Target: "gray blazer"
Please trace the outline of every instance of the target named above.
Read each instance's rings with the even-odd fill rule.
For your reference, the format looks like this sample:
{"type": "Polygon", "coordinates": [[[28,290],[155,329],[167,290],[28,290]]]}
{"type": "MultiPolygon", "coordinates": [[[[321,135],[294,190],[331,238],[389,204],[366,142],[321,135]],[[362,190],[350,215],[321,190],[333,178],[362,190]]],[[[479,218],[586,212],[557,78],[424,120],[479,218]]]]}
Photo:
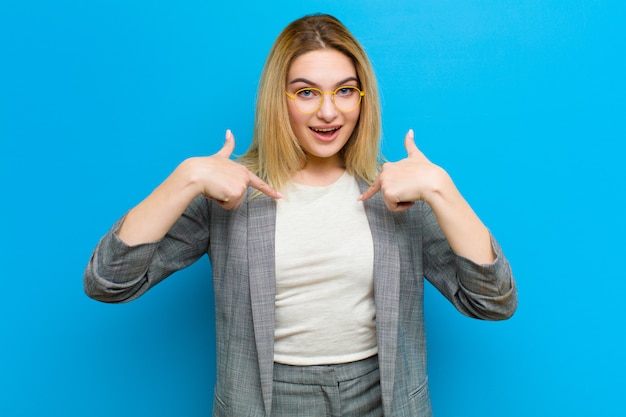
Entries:
{"type": "MultiPolygon", "coordinates": [[[[115,234],[121,223],[121,218],[98,244],[86,269],[84,279],[85,292],[91,297],[106,302],[124,302],[136,298],[174,272],[189,265],[208,252],[212,264],[216,318],[216,358],[217,376],[214,394],[213,416],[233,417],[270,416],[272,403],[275,284],[274,235],[276,205],[272,199],[263,195],[244,202],[237,210],[227,211],[201,196],[195,199],[165,238],[158,242],[128,247],[115,234]]],[[[479,319],[500,320],[511,316],[517,307],[517,293],[510,267],[495,239],[491,241],[497,258],[493,265],[478,265],[452,252],[430,208],[426,203],[418,202],[407,211],[392,214],[386,207],[379,193],[364,203],[373,239],[376,318],[382,398],[385,416],[410,417],[432,415],[428,387],[423,299],[425,276],[462,314],[479,319]]],[[[368,187],[361,182],[361,190],[368,187]]]]}

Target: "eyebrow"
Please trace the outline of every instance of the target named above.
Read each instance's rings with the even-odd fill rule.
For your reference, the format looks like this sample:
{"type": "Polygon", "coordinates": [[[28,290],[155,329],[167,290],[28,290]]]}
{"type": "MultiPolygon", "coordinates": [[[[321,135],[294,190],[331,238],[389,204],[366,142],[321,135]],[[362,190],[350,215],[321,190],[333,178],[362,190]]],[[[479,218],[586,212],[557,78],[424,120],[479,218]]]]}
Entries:
{"type": "MultiPolygon", "coordinates": [[[[314,82],[304,78],[296,78],[289,82],[290,85],[293,84],[301,82],[306,84],[313,85],[319,85],[314,82]]],[[[341,81],[336,84],[338,86],[345,85],[347,82],[354,81],[358,83],[358,79],[356,77],[352,76],[341,81]]]]}

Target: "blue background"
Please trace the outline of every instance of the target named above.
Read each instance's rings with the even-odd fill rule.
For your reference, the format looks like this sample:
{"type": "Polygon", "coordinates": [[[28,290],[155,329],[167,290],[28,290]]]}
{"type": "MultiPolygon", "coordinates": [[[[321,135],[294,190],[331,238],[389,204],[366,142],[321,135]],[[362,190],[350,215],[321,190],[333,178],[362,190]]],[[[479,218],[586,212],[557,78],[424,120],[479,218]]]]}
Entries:
{"type": "Polygon", "coordinates": [[[4,1],[0,2],[0,175],[2,191],[2,223],[0,327],[0,416],[205,416],[210,414],[214,376],[214,316],[207,258],[172,277],[132,304],[110,306],[87,299],[82,290],[82,271],[98,239],[118,217],[148,194],[184,157],[213,154],[221,147],[226,128],[234,130],[239,154],[249,146],[257,81],[266,55],[275,37],[289,21],[317,10],[339,17],[363,43],[377,71],[384,110],[384,154],[393,161],[405,156],[402,141],[406,130],[414,128],[418,145],[432,161],[445,167],[478,213],[499,239],[513,266],[519,287],[520,307],[513,319],[498,323],[475,322],[460,315],[430,286],[426,298],[432,397],[437,417],[568,416],[624,416],[624,292],[624,178],[626,11],[622,1],[529,0],[319,1],[240,2],[115,0],[4,1]]]}

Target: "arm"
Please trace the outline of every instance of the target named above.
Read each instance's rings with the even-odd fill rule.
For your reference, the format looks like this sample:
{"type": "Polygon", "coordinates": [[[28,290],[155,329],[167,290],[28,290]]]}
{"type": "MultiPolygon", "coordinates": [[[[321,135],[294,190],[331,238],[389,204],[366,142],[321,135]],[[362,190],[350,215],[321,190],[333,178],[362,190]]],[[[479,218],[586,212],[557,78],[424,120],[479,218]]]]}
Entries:
{"type": "Polygon", "coordinates": [[[392,211],[403,211],[413,205],[415,201],[422,200],[430,205],[445,236],[454,252],[479,264],[486,264],[493,263],[495,259],[489,232],[457,189],[452,180],[445,170],[431,163],[419,150],[415,144],[412,130],[405,136],[405,145],[408,155],[406,159],[393,163],[384,164],[380,173],[370,188],[359,199],[366,200],[380,190],[386,205],[392,211]]]}
{"type": "Polygon", "coordinates": [[[93,252],[84,273],[84,291],[90,298],[109,303],[118,303],[132,300],[140,296],[174,272],[188,266],[206,253],[209,243],[209,224],[210,202],[201,195],[194,200],[161,240],[131,246],[118,237],[119,228],[126,218],[120,218],[100,240],[93,252]]]}
{"type": "Polygon", "coordinates": [[[441,168],[431,163],[415,146],[413,132],[409,131],[405,139],[408,158],[397,162],[384,164],[380,173],[370,188],[358,198],[364,201],[380,191],[388,210],[399,212],[418,204],[419,217],[414,219],[415,225],[419,224],[422,243],[424,274],[455,306],[459,311],[471,317],[493,320],[506,319],[514,313],[517,305],[517,293],[510,267],[498,244],[459,192],[448,174],[441,168]]]}
{"type": "Polygon", "coordinates": [[[275,198],[281,197],[278,193],[244,167],[231,160],[230,156],[234,148],[234,138],[228,130],[224,147],[215,156],[191,158],[181,163],[171,175],[144,200],[120,219],[98,244],[87,266],[84,277],[85,292],[91,297],[106,302],[122,302],[134,299],[175,271],[184,268],[199,258],[207,250],[209,234],[208,206],[210,198],[225,209],[236,209],[246,197],[248,184],[275,198]]]}
{"type": "Polygon", "coordinates": [[[163,238],[194,198],[201,194],[210,199],[216,200],[218,204],[227,209],[236,209],[245,198],[248,184],[274,198],[281,198],[280,194],[246,168],[229,159],[235,147],[234,136],[227,130],[225,144],[219,152],[212,156],[187,159],[177,167],[173,173],[145,199],[128,213],[118,232],[119,238],[129,245],[159,241],[163,238]]]}
{"type": "Polygon", "coordinates": [[[452,250],[430,206],[423,202],[418,202],[417,212],[419,216],[412,221],[419,224],[418,232],[422,242],[420,246],[423,260],[423,274],[459,311],[470,317],[488,320],[501,320],[509,318],[513,315],[517,307],[517,290],[510,265],[496,239],[489,233],[491,251],[495,254],[494,263],[480,264],[458,254],[452,250]]]}

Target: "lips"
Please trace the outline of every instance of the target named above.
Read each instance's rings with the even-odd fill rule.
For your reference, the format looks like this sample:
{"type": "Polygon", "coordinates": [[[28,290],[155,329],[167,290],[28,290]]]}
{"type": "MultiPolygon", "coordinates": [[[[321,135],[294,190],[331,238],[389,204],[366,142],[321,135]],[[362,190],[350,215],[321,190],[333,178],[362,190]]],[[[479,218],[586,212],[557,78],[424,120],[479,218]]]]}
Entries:
{"type": "Polygon", "coordinates": [[[310,127],[309,129],[313,132],[314,136],[320,140],[325,142],[334,140],[337,136],[341,126],[337,126],[333,127],[310,127]]]}

